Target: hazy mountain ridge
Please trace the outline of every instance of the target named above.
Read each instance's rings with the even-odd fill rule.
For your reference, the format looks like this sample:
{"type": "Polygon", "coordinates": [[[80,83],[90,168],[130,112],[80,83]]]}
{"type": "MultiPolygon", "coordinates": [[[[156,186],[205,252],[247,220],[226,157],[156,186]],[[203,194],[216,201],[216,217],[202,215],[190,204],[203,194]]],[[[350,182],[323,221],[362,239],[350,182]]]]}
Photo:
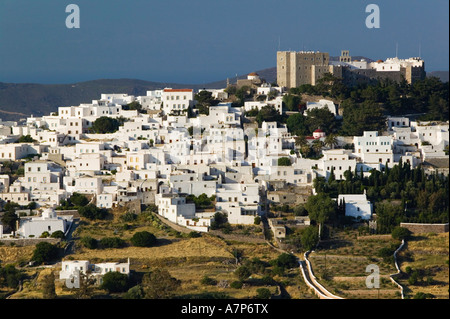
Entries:
{"type": "MultiPolygon", "coordinates": [[[[18,120],[32,115],[37,116],[49,115],[51,112],[55,112],[59,106],[74,106],[83,103],[89,103],[93,100],[99,99],[102,93],[125,93],[130,95],[139,96],[146,95],[147,90],[161,89],[166,87],[177,88],[191,88],[195,90],[204,88],[211,89],[217,89],[226,87],[227,83],[227,79],[219,81],[201,84],[186,84],[157,82],[134,79],[101,79],[70,84],[47,84],[25,83],[4,83],[0,82],[0,118],[4,120],[18,120]]],[[[276,82],[276,67],[272,67],[260,70],[249,70],[249,72],[255,72],[269,83],[276,82]]],[[[447,82],[449,77],[449,71],[436,71],[427,73],[427,76],[438,76],[443,82],[447,82]]],[[[354,60],[365,59],[372,62],[371,59],[360,56],[353,56],[354,60]]],[[[229,78],[230,83],[236,83],[236,77],[229,78]]],[[[239,79],[246,78],[247,74],[238,76],[239,79]]],[[[330,57],[331,60],[338,60],[338,57],[330,57]]]]}

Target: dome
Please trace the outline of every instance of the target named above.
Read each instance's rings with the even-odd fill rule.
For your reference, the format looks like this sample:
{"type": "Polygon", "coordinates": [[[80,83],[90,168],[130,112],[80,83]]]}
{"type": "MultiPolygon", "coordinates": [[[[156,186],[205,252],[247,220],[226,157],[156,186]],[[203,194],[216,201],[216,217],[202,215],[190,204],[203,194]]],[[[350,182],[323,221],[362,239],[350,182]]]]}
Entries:
{"type": "Polygon", "coordinates": [[[375,62],[380,63],[385,62],[382,60],[380,59],[375,62]]]}
{"type": "Polygon", "coordinates": [[[47,219],[57,218],[56,217],[57,215],[53,208],[49,208],[45,209],[42,213],[42,218],[47,219]]]}

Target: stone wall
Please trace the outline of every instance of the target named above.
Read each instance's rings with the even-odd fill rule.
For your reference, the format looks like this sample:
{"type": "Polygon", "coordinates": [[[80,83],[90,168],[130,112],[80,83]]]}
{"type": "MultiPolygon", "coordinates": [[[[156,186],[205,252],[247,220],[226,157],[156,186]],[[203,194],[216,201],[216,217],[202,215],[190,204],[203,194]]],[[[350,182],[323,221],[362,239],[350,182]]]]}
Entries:
{"type": "Polygon", "coordinates": [[[41,242],[49,242],[49,243],[54,245],[61,241],[57,238],[28,238],[26,239],[0,239],[0,243],[1,243],[6,246],[12,246],[10,245],[17,246],[21,246],[19,247],[26,246],[33,246],[41,242]]]}
{"type": "Polygon", "coordinates": [[[408,229],[413,233],[444,233],[449,231],[449,225],[448,223],[444,224],[432,224],[412,223],[400,223],[400,226],[408,229]]]}

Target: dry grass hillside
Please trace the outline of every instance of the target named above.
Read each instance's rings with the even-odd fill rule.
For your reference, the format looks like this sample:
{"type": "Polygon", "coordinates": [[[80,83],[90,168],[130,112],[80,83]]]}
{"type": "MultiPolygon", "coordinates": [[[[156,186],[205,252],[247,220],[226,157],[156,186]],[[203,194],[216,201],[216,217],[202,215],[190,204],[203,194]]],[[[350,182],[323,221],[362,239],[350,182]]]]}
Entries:
{"type": "Polygon", "coordinates": [[[414,298],[417,293],[431,294],[438,299],[449,299],[449,233],[437,234],[433,233],[416,234],[408,241],[404,248],[399,254],[400,268],[404,274],[399,281],[405,288],[405,296],[408,298],[414,298]],[[409,279],[416,270],[419,275],[417,280],[409,279]]]}

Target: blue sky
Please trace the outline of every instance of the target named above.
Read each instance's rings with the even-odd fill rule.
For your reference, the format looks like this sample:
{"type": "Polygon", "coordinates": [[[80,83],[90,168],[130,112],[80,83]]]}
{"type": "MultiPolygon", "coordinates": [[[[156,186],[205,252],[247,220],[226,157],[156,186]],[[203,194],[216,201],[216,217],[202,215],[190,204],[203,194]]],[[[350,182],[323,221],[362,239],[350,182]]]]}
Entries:
{"type": "Polygon", "coordinates": [[[195,83],[205,83],[224,79],[266,68],[276,66],[276,50],[315,50],[328,52],[333,56],[339,55],[341,50],[348,49],[353,56],[364,56],[375,59],[383,59],[395,56],[397,42],[399,58],[405,58],[419,55],[419,46],[427,71],[449,70],[449,0],[397,0],[393,1],[379,0],[307,0],[156,0],[0,0],[0,82],[67,83],[106,78],[132,78],[158,82],[195,83]],[[380,29],[368,29],[365,25],[366,16],[365,7],[371,3],[377,4],[380,9],[380,29]],[[66,6],[72,3],[80,7],[80,29],[68,29],[65,24],[66,17],[70,14],[65,12],[66,6]]]}

